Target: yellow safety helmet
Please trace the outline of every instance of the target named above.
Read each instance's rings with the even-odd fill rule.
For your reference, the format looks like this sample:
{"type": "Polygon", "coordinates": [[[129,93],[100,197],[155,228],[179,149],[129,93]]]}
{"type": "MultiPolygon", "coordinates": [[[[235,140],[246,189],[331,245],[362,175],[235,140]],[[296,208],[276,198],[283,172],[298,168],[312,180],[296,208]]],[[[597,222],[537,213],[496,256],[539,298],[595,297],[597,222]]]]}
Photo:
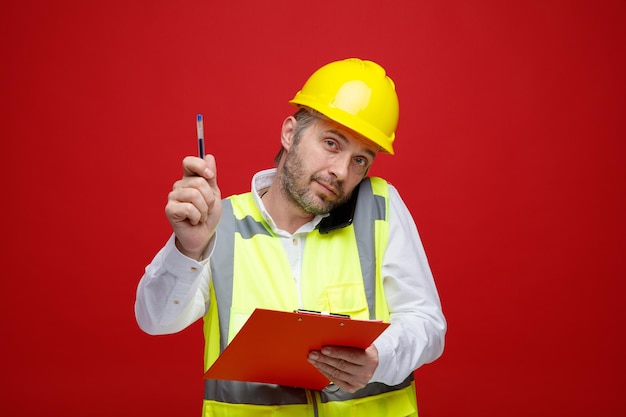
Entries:
{"type": "Polygon", "coordinates": [[[390,154],[394,154],[393,145],[399,114],[399,105],[394,83],[386,74],[385,70],[375,62],[353,58],[328,63],[311,75],[302,88],[289,103],[298,106],[307,106],[323,114],[327,117],[356,132],[380,146],[383,151],[390,154]]]}

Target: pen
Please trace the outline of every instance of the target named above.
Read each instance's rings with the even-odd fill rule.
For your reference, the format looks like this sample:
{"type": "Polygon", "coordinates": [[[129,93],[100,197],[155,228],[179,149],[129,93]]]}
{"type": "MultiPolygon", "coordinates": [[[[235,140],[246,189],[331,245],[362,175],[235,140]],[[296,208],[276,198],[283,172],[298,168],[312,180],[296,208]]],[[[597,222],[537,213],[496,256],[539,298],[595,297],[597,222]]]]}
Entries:
{"type": "Polygon", "coordinates": [[[328,312],[311,310],[301,309],[296,309],[298,310],[294,310],[294,312],[299,313],[311,314],[318,315],[328,316],[344,318],[350,318],[350,315],[345,314],[333,313],[328,312]]]}
{"type": "Polygon", "coordinates": [[[197,114],[197,123],[196,121],[197,135],[198,145],[199,157],[203,160],[205,155],[204,142],[203,122],[203,118],[202,114],[197,114]]]}

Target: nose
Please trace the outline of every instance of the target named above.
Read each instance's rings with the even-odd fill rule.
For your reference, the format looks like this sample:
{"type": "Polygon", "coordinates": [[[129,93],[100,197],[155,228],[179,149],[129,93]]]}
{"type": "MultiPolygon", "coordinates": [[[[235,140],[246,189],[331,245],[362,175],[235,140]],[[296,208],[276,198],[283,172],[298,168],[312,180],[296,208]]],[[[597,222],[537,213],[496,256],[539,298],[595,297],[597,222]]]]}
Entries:
{"type": "Polygon", "coordinates": [[[329,172],[334,176],[340,181],[344,180],[347,178],[349,171],[351,159],[351,155],[343,152],[338,154],[334,155],[330,165],[329,172]]]}

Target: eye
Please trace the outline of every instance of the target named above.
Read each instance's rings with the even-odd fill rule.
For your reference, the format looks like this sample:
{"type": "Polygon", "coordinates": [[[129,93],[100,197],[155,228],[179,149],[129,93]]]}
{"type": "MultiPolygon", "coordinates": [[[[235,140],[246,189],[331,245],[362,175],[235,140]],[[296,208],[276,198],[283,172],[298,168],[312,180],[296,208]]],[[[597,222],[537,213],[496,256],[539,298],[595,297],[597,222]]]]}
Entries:
{"type": "Polygon", "coordinates": [[[360,157],[357,157],[354,159],[357,164],[361,167],[367,167],[368,163],[368,160],[364,158],[360,157]]]}
{"type": "Polygon", "coordinates": [[[338,146],[337,142],[333,139],[328,138],[324,140],[324,142],[327,147],[332,149],[336,149],[338,146]]]}
{"type": "Polygon", "coordinates": [[[354,170],[357,174],[362,175],[364,175],[367,171],[368,170],[371,163],[367,158],[361,157],[354,157],[353,160],[355,164],[354,166],[354,170]]]}

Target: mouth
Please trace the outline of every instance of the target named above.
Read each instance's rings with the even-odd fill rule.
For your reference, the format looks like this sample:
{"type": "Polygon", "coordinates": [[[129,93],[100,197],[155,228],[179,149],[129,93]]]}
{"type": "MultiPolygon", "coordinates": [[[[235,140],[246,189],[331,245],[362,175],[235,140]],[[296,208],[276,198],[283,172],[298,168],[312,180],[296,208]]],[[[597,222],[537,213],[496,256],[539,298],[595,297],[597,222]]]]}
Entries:
{"type": "Polygon", "coordinates": [[[330,195],[328,196],[338,197],[339,195],[338,189],[334,186],[328,183],[320,181],[321,180],[315,180],[315,181],[319,187],[323,192],[325,194],[330,195]]]}

